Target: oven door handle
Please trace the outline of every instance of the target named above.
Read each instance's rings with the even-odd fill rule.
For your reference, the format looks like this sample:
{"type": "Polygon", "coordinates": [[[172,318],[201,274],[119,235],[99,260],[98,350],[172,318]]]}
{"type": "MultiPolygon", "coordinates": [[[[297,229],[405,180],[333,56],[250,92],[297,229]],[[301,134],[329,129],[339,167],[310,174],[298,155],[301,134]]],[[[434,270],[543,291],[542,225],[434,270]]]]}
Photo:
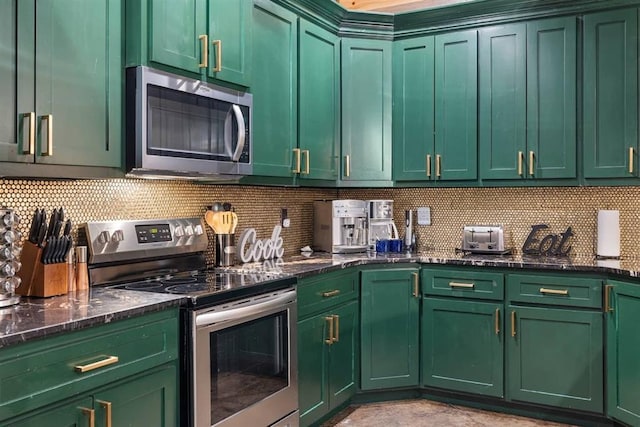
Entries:
{"type": "Polygon", "coordinates": [[[244,306],[215,312],[209,312],[201,314],[197,314],[195,318],[195,323],[197,327],[204,326],[208,326],[223,321],[227,321],[238,320],[274,308],[280,307],[285,303],[295,301],[296,290],[288,292],[263,299],[259,302],[244,306]]]}

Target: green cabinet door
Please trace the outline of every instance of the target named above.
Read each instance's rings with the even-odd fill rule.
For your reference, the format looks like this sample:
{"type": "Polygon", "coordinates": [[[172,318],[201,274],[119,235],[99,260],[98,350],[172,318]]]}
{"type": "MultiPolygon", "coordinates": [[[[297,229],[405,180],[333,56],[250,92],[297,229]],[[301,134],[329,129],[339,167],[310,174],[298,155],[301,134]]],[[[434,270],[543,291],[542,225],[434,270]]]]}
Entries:
{"type": "Polygon", "coordinates": [[[93,399],[88,396],[84,398],[69,400],[58,406],[49,407],[45,410],[39,411],[35,411],[27,416],[9,421],[6,425],[13,427],[36,427],[51,426],[54,421],[56,426],[75,427],[82,427],[94,425],[91,421],[95,416],[95,412],[93,408],[93,399]]]}
{"type": "Polygon", "coordinates": [[[330,408],[334,409],[350,399],[356,392],[357,355],[358,333],[358,301],[352,301],[352,302],[341,306],[331,311],[334,321],[334,338],[333,342],[329,348],[330,355],[329,382],[329,386],[330,408]]]}
{"type": "MultiPolygon", "coordinates": [[[[49,164],[121,167],[122,137],[122,58],[121,33],[122,9],[120,0],[96,0],[88,1],[66,0],[35,0],[35,58],[31,65],[27,61],[18,63],[18,113],[34,111],[36,115],[36,162],[49,164]],[[35,106],[29,88],[29,81],[35,74],[35,106]]],[[[20,55],[30,55],[33,47],[30,43],[21,44],[19,36],[25,32],[33,32],[33,24],[24,29],[25,22],[20,21],[18,48],[20,55]]]]}
{"type": "Polygon", "coordinates": [[[417,386],[419,379],[419,317],[420,295],[418,287],[418,268],[404,268],[402,269],[372,270],[363,271],[361,275],[361,324],[360,328],[361,342],[361,390],[367,390],[400,387],[417,386]]]}
{"type": "Polygon", "coordinates": [[[585,178],[605,178],[638,176],[638,72],[638,9],[631,8],[584,15],[583,81],[584,173],[585,178]]]}
{"type": "Polygon", "coordinates": [[[608,416],[629,425],[640,425],[640,372],[638,358],[640,351],[640,335],[638,331],[638,325],[640,321],[640,285],[615,281],[608,281],[612,288],[606,287],[604,292],[609,292],[610,302],[610,307],[606,307],[606,317],[607,339],[606,347],[607,373],[607,412],[608,416]]]}
{"type": "Polygon", "coordinates": [[[390,41],[343,38],[342,44],[342,181],[378,181],[391,180],[392,155],[391,151],[392,123],[392,83],[391,70],[392,45],[390,41]]]}
{"type": "Polygon", "coordinates": [[[435,36],[435,179],[466,180],[477,180],[477,30],[468,30],[435,36]]]}
{"type": "Polygon", "coordinates": [[[195,73],[206,71],[205,55],[208,48],[207,29],[207,0],[154,0],[149,2],[149,60],[156,63],[195,73]]]}
{"type": "Polygon", "coordinates": [[[602,312],[515,306],[510,304],[507,311],[510,335],[506,336],[506,398],[511,401],[519,401],[592,412],[602,414],[604,409],[603,382],[603,319],[602,312]]]}
{"type": "Polygon", "coordinates": [[[328,366],[329,360],[328,344],[325,340],[330,340],[328,333],[328,312],[299,321],[298,326],[298,387],[300,422],[302,426],[307,426],[318,420],[325,414],[329,412],[328,366]]]}
{"type": "Polygon", "coordinates": [[[113,426],[147,426],[170,427],[179,425],[178,411],[177,370],[175,364],[170,364],[152,371],[105,389],[94,394],[94,406],[98,425],[108,425],[108,423],[102,424],[102,420],[107,420],[110,414],[113,426]]]}
{"type": "Polygon", "coordinates": [[[424,297],[421,325],[422,343],[421,361],[422,371],[421,385],[498,397],[504,396],[503,364],[504,316],[502,303],[474,301],[452,298],[444,298],[424,297]]]}
{"type": "Polygon", "coordinates": [[[576,178],[576,150],[577,146],[576,131],[576,17],[566,17],[527,22],[527,169],[527,173],[532,169],[535,174],[530,178],[576,178]],[[529,162],[533,161],[533,169],[529,162]]]}
{"type": "Polygon", "coordinates": [[[253,106],[253,154],[254,158],[253,175],[281,177],[293,177],[292,166],[293,149],[297,147],[297,51],[298,29],[297,15],[267,0],[255,0],[253,11],[253,55],[252,66],[257,71],[252,78],[253,106]]]}
{"type": "Polygon", "coordinates": [[[480,173],[482,179],[505,179],[524,178],[523,159],[526,149],[526,24],[511,24],[479,29],[479,87],[479,125],[480,173]]]}
{"type": "Polygon", "coordinates": [[[299,30],[299,132],[298,145],[301,152],[295,160],[294,169],[299,170],[300,178],[311,179],[336,180],[338,176],[340,144],[340,41],[338,37],[301,18],[299,30]]]}
{"type": "Polygon", "coordinates": [[[214,78],[244,86],[250,86],[251,77],[252,21],[252,0],[208,0],[208,15],[209,19],[208,26],[210,56],[209,61],[209,75],[214,78]]]}
{"type": "Polygon", "coordinates": [[[434,156],[434,39],[431,35],[414,39],[407,39],[394,42],[393,47],[393,174],[394,180],[413,180],[417,181],[433,179],[434,175],[432,167],[434,156]]]}

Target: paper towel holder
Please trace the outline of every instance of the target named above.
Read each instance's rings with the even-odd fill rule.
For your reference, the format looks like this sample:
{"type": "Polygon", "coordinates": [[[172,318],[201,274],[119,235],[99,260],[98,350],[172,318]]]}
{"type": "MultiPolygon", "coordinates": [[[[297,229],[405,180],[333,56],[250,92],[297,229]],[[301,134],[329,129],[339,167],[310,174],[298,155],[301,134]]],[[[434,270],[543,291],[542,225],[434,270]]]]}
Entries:
{"type": "Polygon", "coordinates": [[[596,260],[620,260],[621,247],[620,242],[620,231],[619,218],[620,214],[619,210],[611,209],[599,209],[597,212],[597,227],[595,235],[595,256],[596,260]]]}

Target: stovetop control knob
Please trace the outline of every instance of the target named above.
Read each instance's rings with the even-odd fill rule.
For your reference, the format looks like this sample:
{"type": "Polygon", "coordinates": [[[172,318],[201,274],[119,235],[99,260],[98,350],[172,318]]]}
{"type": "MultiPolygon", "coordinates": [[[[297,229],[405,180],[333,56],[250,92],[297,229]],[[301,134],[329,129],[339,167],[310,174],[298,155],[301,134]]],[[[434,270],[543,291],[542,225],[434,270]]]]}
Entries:
{"type": "Polygon", "coordinates": [[[98,242],[102,244],[106,244],[110,241],[111,237],[111,236],[109,232],[110,231],[104,230],[98,235],[98,242]]]}
{"type": "Polygon", "coordinates": [[[119,242],[124,240],[124,235],[123,230],[117,230],[115,231],[114,231],[111,237],[111,241],[114,242],[119,242]]]}
{"type": "Polygon", "coordinates": [[[184,229],[182,225],[177,225],[174,230],[174,233],[175,237],[179,238],[183,237],[185,233],[184,229]]]}
{"type": "Polygon", "coordinates": [[[203,235],[204,231],[201,225],[197,225],[194,227],[194,231],[197,236],[203,235]]]}
{"type": "Polygon", "coordinates": [[[194,234],[194,230],[192,225],[187,225],[184,230],[185,231],[185,235],[190,236],[192,236],[194,234]]]}

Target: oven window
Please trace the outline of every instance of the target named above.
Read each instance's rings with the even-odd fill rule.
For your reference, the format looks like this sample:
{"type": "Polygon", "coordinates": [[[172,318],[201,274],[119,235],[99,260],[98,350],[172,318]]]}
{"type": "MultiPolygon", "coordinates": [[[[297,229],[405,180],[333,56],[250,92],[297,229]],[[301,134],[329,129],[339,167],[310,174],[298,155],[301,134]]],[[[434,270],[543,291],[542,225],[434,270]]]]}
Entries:
{"type": "Polygon", "coordinates": [[[287,311],[279,313],[215,332],[210,333],[211,377],[211,421],[212,425],[289,386],[288,373],[289,369],[287,311]]]}

